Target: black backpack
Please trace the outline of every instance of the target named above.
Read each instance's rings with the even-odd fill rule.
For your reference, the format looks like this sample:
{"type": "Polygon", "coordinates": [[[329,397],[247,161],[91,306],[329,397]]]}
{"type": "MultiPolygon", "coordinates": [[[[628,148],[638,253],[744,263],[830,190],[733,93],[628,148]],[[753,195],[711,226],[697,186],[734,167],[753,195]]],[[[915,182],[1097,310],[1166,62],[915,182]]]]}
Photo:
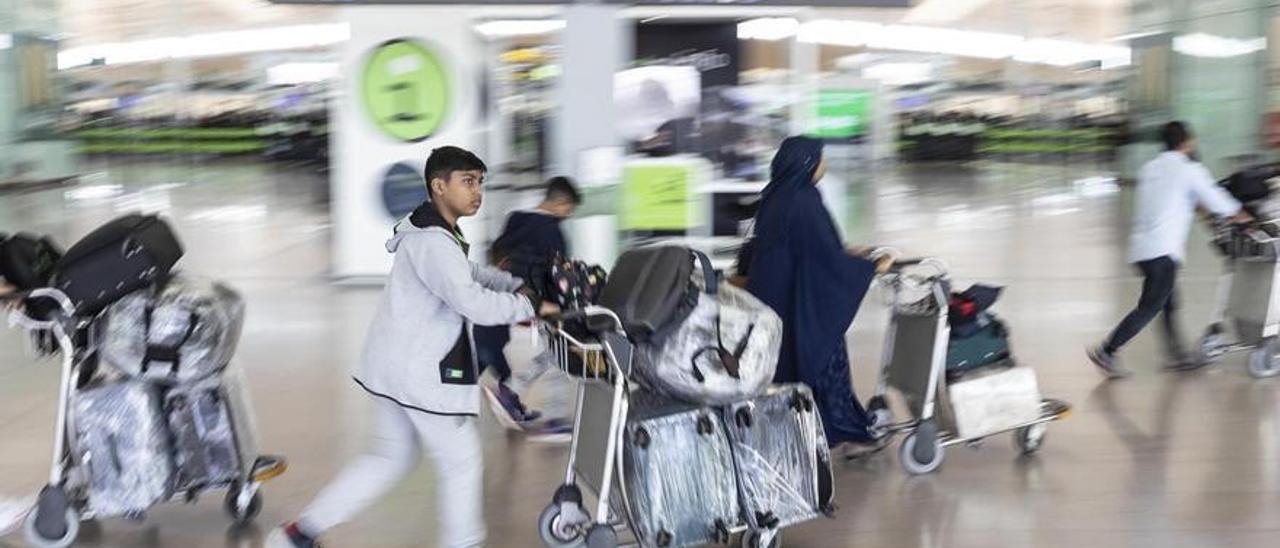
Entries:
{"type": "Polygon", "coordinates": [[[26,291],[48,286],[57,264],[63,255],[61,250],[49,237],[40,237],[27,233],[20,233],[6,237],[0,236],[0,277],[19,290],[26,291]]]}
{"type": "Polygon", "coordinates": [[[166,282],[173,267],[183,255],[183,248],[168,223],[153,215],[130,214],[116,219],[96,229],[69,248],[58,264],[53,279],[53,286],[65,293],[75,306],[77,315],[92,316],[127,294],[154,284],[166,282]]]}

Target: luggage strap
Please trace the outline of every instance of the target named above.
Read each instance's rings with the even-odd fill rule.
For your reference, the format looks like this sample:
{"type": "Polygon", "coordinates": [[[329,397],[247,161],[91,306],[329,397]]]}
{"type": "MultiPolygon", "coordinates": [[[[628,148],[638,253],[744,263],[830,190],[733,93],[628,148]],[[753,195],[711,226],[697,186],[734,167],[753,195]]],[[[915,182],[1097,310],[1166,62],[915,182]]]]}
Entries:
{"type": "Polygon", "coordinates": [[[720,360],[727,374],[734,379],[740,379],[740,360],[745,351],[755,326],[755,323],[749,325],[746,333],[731,352],[725,347],[721,333],[721,322],[718,313],[716,318],[717,346],[706,346],[695,353],[691,359],[692,374],[699,383],[705,382],[705,377],[698,366],[697,361],[702,354],[709,352],[714,352],[720,360]]]}
{"type": "Polygon", "coordinates": [[[169,375],[176,375],[180,364],[181,356],[181,347],[185,345],[193,335],[199,320],[199,315],[194,312],[189,313],[187,329],[182,338],[173,345],[158,345],[149,343],[154,309],[154,304],[148,303],[145,309],[145,331],[147,343],[141,367],[142,374],[148,373],[152,362],[169,363],[170,367],[169,375]]]}

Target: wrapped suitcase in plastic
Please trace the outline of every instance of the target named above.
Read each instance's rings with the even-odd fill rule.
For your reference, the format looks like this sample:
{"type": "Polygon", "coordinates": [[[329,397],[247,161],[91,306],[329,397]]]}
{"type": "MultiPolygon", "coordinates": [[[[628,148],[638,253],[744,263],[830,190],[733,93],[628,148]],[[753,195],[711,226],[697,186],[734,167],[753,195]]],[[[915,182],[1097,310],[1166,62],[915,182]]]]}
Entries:
{"type": "Polygon", "coordinates": [[[178,276],[170,280],[160,290],[145,289],[131,293],[109,307],[102,337],[101,357],[125,375],[166,382],[189,383],[213,376],[227,365],[235,351],[243,324],[244,306],[241,295],[221,282],[178,276]]]}
{"type": "Polygon", "coordinates": [[[695,546],[727,541],[731,530],[739,521],[740,511],[735,474],[728,437],[714,410],[674,401],[648,392],[633,392],[625,436],[623,459],[623,483],[635,518],[634,531],[644,546],[695,546]]]}
{"type": "Polygon", "coordinates": [[[115,516],[144,511],[159,502],[167,500],[173,492],[174,474],[168,430],[161,411],[162,401],[161,387],[136,380],[93,388],[77,394],[74,405],[75,444],[74,455],[81,467],[88,470],[88,503],[91,510],[99,516],[115,516]]]}
{"type": "Polygon", "coordinates": [[[743,515],[749,527],[756,530],[777,529],[797,524],[834,511],[834,489],[830,453],[819,414],[809,388],[800,384],[774,386],[764,395],[727,406],[723,412],[733,451],[742,500],[743,515]]]}
{"type": "Polygon", "coordinates": [[[166,392],[164,403],[165,416],[173,437],[174,459],[177,470],[177,490],[182,491],[196,491],[208,488],[230,485],[245,479],[258,455],[255,425],[252,421],[252,409],[242,378],[238,371],[230,371],[223,375],[194,384],[175,387],[166,392]]]}

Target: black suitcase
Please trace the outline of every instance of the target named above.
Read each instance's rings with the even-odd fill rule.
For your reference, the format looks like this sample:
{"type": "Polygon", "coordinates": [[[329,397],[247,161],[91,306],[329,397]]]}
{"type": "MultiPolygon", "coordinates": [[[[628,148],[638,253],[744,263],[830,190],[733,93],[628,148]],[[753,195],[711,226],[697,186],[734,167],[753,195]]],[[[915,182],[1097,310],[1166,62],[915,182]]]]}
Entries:
{"type": "Polygon", "coordinates": [[[732,443],[744,521],[752,530],[776,530],[834,513],[834,482],[831,453],[826,440],[821,419],[809,388],[803,384],[775,385],[766,394],[727,406],[723,411],[727,432],[732,443]]]}
{"type": "Polygon", "coordinates": [[[58,264],[54,276],[54,285],[70,298],[79,316],[94,315],[126,294],[164,280],[183,254],[183,249],[175,234],[166,222],[154,215],[130,214],[114,220],[98,228],[69,248],[58,264]]]}
{"type": "Polygon", "coordinates": [[[58,262],[63,255],[60,249],[49,237],[40,237],[25,233],[18,233],[8,237],[0,237],[0,279],[22,291],[27,291],[47,286],[58,262]]]}
{"type": "MultiPolygon", "coordinates": [[[[690,314],[698,303],[699,291],[692,279],[695,260],[701,262],[708,287],[714,287],[715,275],[705,254],[681,246],[654,246],[625,251],[618,259],[600,296],[599,303],[617,314],[627,335],[635,342],[642,343],[659,341],[690,314]]],[[[604,329],[609,326],[591,325],[593,329],[604,329]]]]}

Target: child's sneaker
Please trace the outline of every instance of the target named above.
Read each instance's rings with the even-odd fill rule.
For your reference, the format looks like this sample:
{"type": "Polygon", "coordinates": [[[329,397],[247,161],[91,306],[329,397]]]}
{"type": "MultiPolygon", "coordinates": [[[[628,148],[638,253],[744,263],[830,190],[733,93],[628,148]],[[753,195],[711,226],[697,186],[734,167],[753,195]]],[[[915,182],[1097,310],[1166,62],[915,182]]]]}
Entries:
{"type": "Polygon", "coordinates": [[[524,430],[528,423],[535,420],[541,416],[539,412],[526,409],[515,392],[503,384],[498,384],[496,391],[484,386],[484,390],[494,415],[505,428],[517,431],[524,430]]]}
{"type": "Polygon", "coordinates": [[[1115,355],[1106,351],[1104,347],[1101,345],[1088,349],[1087,354],[1092,363],[1097,366],[1108,379],[1117,379],[1129,377],[1132,373],[1118,364],[1115,355]]]}
{"type": "Polygon", "coordinates": [[[272,531],[266,540],[265,544],[266,548],[321,548],[321,545],[312,537],[307,535],[301,531],[296,523],[288,523],[272,531]]]}
{"type": "Polygon", "coordinates": [[[563,419],[551,419],[542,424],[539,429],[530,435],[530,440],[543,443],[569,443],[572,439],[573,429],[573,425],[570,421],[563,419]]]}

